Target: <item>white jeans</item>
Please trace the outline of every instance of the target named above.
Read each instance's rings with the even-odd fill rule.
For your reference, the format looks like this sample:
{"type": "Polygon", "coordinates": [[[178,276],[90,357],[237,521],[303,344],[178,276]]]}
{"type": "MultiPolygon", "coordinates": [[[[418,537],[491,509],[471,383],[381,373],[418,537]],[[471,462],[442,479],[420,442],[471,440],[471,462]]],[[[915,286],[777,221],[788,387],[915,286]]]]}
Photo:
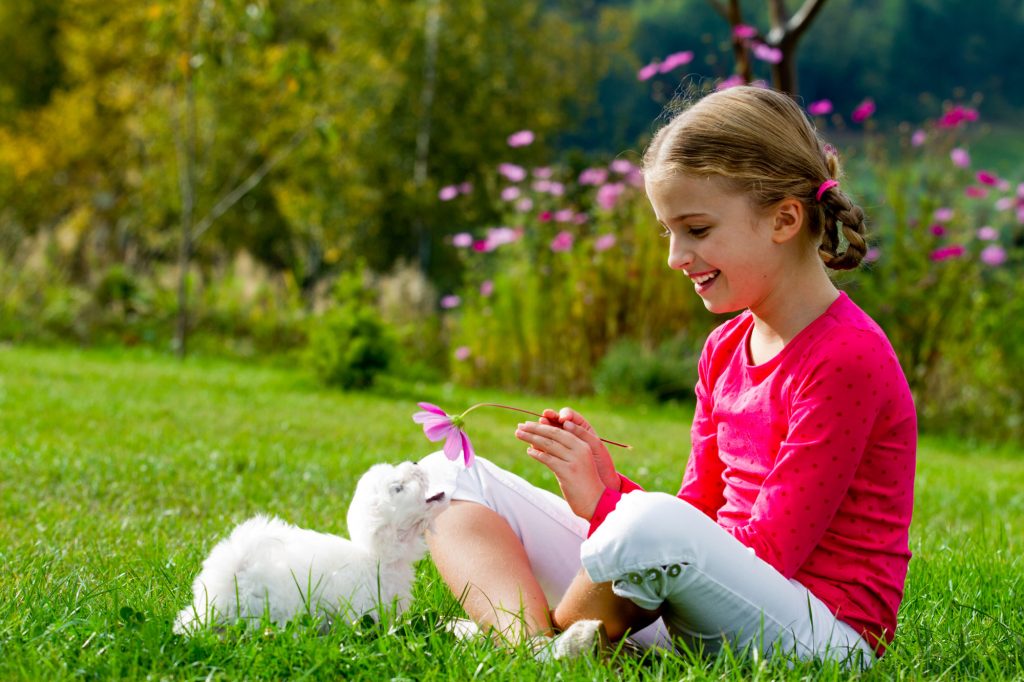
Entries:
{"type": "Polygon", "coordinates": [[[714,653],[727,642],[734,651],[755,648],[767,656],[773,652],[795,652],[800,659],[832,659],[867,668],[876,659],[873,650],[853,628],[835,618],[826,605],[795,580],[788,580],[702,513],[673,495],[637,491],[627,494],[591,538],[587,539],[588,522],[574,515],[564,500],[479,457],[470,470],[436,451],[419,462],[430,472],[432,491],[444,491],[451,499],[479,503],[502,515],[522,542],[534,573],[552,607],[558,603],[582,565],[593,582],[610,582],[615,593],[650,611],[664,605],[663,618],[631,637],[632,642],[645,647],[670,647],[673,638],[714,653]]]}

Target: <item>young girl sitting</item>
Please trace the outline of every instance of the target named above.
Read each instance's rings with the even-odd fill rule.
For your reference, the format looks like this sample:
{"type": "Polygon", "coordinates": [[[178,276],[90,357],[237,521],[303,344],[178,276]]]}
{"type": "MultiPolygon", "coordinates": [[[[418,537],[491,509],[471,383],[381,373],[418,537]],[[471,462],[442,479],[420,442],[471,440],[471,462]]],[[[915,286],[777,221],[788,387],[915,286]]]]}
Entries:
{"type": "Polygon", "coordinates": [[[865,252],[863,212],[842,192],[838,160],[791,98],[764,88],[738,87],[708,95],[685,109],[655,135],[642,161],[647,195],[668,240],[668,266],[689,280],[711,313],[741,312],[711,333],[700,357],[691,451],[677,496],[645,491],[617,471],[607,450],[584,418],[569,407],[518,427],[515,436],[529,445],[528,454],[555,473],[563,500],[481,459],[469,470],[436,454],[424,460],[456,500],[438,519],[429,546],[440,573],[477,624],[511,635],[544,636],[568,629],[545,649],[556,656],[576,654],[605,632],[613,640],[628,634],[642,646],[676,640],[714,652],[721,646],[870,663],[892,639],[907,572],[916,447],[916,415],[908,385],[883,330],[834,285],[825,270],[856,268],[865,252]]]}

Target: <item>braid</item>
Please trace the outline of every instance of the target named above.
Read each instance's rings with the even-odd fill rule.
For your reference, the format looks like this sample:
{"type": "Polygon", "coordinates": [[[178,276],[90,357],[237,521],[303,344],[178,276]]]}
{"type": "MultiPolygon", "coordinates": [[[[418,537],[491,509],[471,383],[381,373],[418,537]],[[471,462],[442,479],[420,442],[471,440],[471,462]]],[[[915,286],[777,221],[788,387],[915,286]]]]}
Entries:
{"type": "Polygon", "coordinates": [[[824,217],[821,244],[819,248],[819,254],[827,267],[836,270],[846,270],[856,268],[866,254],[867,247],[865,238],[866,234],[865,216],[861,207],[851,202],[844,192],[840,191],[837,186],[826,191],[821,200],[821,209],[824,217]],[[841,223],[847,244],[845,251],[840,254],[839,249],[841,245],[838,228],[841,223]]]}

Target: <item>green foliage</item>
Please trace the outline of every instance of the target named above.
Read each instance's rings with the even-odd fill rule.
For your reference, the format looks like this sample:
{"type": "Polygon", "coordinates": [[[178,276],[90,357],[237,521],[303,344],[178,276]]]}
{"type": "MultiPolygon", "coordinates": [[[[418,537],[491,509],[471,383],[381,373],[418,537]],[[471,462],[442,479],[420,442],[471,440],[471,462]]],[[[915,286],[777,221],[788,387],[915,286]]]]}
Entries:
{"type": "Polygon", "coordinates": [[[340,276],[336,284],[332,306],[311,320],[310,341],[308,353],[309,361],[319,379],[326,384],[346,389],[360,389],[370,387],[378,375],[390,368],[395,352],[395,341],[376,308],[372,292],[364,283],[362,272],[351,272],[340,276]]]}
{"type": "MultiPolygon", "coordinates": [[[[525,650],[506,650],[483,641],[458,642],[443,626],[463,613],[428,560],[418,567],[413,604],[406,617],[380,627],[334,627],[326,635],[308,623],[246,635],[230,629],[185,640],[170,633],[173,617],[191,598],[191,583],[208,551],[233,525],[256,512],[271,513],[308,528],[345,535],[344,513],[358,476],[375,462],[414,459],[433,448],[410,418],[416,399],[429,399],[450,410],[485,400],[537,408],[532,397],[425,386],[398,399],[374,393],[345,393],[318,387],[301,371],[195,358],[184,361],[144,351],[38,350],[0,347],[0,580],[0,680],[141,679],[385,679],[466,680],[485,675],[491,679],[636,680],[733,680],[1018,679],[1024,676],[1021,641],[1024,619],[1019,603],[1024,577],[1019,521],[1024,515],[1024,468],[1019,451],[991,452],[960,441],[925,441],[920,453],[910,545],[913,555],[894,645],[868,674],[856,674],[828,665],[744,658],[733,651],[709,658],[686,653],[660,653],[539,665],[525,650]]],[[[574,403],[604,435],[633,444],[634,450],[613,452],[621,471],[651,490],[676,491],[688,448],[689,409],[616,406],[592,399],[574,403]]],[[[502,411],[479,411],[468,428],[482,455],[557,494],[554,478],[523,453],[512,435],[515,419],[502,411]]]]}
{"type": "Polygon", "coordinates": [[[700,349],[684,338],[680,337],[663,342],[654,351],[629,338],[613,344],[594,369],[593,380],[595,392],[609,400],[619,403],[653,401],[660,402],[686,400],[692,399],[697,376],[697,363],[700,349]]]}

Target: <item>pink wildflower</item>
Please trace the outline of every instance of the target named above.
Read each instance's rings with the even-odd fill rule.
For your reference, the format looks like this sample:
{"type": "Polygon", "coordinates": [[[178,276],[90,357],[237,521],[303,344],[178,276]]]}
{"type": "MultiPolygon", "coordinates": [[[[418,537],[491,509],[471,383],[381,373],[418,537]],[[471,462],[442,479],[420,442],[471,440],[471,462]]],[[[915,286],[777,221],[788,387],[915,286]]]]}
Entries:
{"type": "Polygon", "coordinates": [[[911,145],[914,147],[919,147],[924,144],[927,138],[926,132],[922,129],[918,129],[914,131],[911,137],[911,145]]]}
{"type": "Polygon", "coordinates": [[[831,101],[827,99],[823,99],[810,103],[807,108],[808,112],[809,113],[814,116],[823,116],[832,113],[833,109],[833,105],[831,101]]]}
{"type": "Polygon", "coordinates": [[[866,252],[863,259],[867,263],[871,263],[875,262],[879,259],[880,255],[880,250],[875,247],[870,247],[866,252]]]}
{"type": "Polygon", "coordinates": [[[950,157],[954,165],[961,168],[965,168],[969,167],[971,162],[968,150],[958,147],[951,150],[950,157]]]}
{"type": "Polygon", "coordinates": [[[615,206],[625,189],[625,185],[621,183],[610,183],[602,185],[599,189],[596,196],[596,200],[599,206],[608,211],[612,210],[615,206]]]}
{"type": "Polygon", "coordinates": [[[435,442],[445,440],[443,450],[446,457],[454,462],[461,454],[466,467],[472,466],[475,456],[471,442],[462,429],[464,424],[462,416],[449,416],[441,408],[429,403],[422,402],[418,404],[424,411],[413,414],[413,421],[422,425],[426,436],[430,441],[435,442]]]}
{"type": "Polygon", "coordinates": [[[578,182],[581,185],[602,185],[607,179],[608,175],[608,171],[603,168],[592,167],[583,170],[579,175],[578,182]]]}
{"type": "Polygon", "coordinates": [[[528,213],[533,209],[534,203],[532,199],[528,197],[522,197],[515,203],[515,207],[518,212],[523,213],[528,213]]]}
{"type": "Polygon", "coordinates": [[[442,201],[449,201],[458,196],[459,192],[458,187],[454,185],[448,185],[440,189],[438,193],[438,198],[442,201]]]}
{"type": "Polygon", "coordinates": [[[998,239],[1000,233],[996,229],[990,226],[982,226],[976,232],[978,239],[985,241],[994,241],[998,239]]]}
{"type": "Polygon", "coordinates": [[[501,246],[516,242],[522,235],[522,231],[509,227],[496,227],[489,228],[486,241],[487,245],[487,251],[492,251],[501,246]]]}
{"type": "Polygon", "coordinates": [[[551,222],[553,215],[551,211],[542,211],[537,217],[540,222],[551,222]]]}
{"type": "Polygon", "coordinates": [[[570,232],[563,230],[557,234],[550,244],[551,251],[556,252],[565,252],[572,249],[574,241],[574,237],[570,232]]]}
{"type": "Polygon", "coordinates": [[[755,42],[753,44],[752,51],[755,58],[770,64],[779,64],[783,59],[783,53],[781,49],[775,48],[763,43],[755,42]]]}
{"type": "Polygon", "coordinates": [[[563,196],[565,192],[564,184],[560,182],[555,181],[551,181],[548,189],[548,193],[552,196],[563,196]]]}
{"type": "Polygon", "coordinates": [[[683,51],[668,55],[662,62],[659,68],[660,73],[667,73],[680,66],[688,64],[693,60],[694,54],[692,51],[683,51]]]}
{"type": "Polygon", "coordinates": [[[440,299],[440,304],[443,309],[452,309],[459,306],[461,302],[461,298],[456,295],[446,295],[440,299]]]}
{"type": "Polygon", "coordinates": [[[477,252],[487,252],[491,250],[487,241],[488,240],[475,240],[472,245],[473,250],[477,252]]]}
{"type": "Polygon", "coordinates": [[[460,346],[454,350],[454,356],[456,360],[463,361],[467,360],[471,354],[471,349],[467,346],[460,346]]]}
{"type": "Polygon", "coordinates": [[[508,202],[513,201],[519,197],[521,192],[519,188],[514,186],[510,186],[503,188],[500,194],[502,200],[508,202]]]}
{"type": "Polygon", "coordinates": [[[988,191],[986,188],[972,185],[965,188],[965,196],[976,199],[985,198],[988,196],[988,191]]]}
{"type": "Polygon", "coordinates": [[[942,224],[936,223],[931,226],[930,229],[931,234],[938,237],[944,236],[946,233],[946,228],[942,224]]]}
{"type": "Polygon", "coordinates": [[[469,248],[473,243],[473,239],[472,235],[466,232],[462,232],[454,235],[452,241],[454,246],[460,248],[469,248]]]}
{"type": "Polygon", "coordinates": [[[583,212],[579,212],[574,215],[573,221],[575,224],[580,225],[584,224],[588,222],[589,218],[588,214],[583,212]]]}
{"type": "Polygon", "coordinates": [[[458,191],[462,194],[470,194],[473,190],[473,184],[468,181],[464,181],[458,185],[458,191]]]}
{"type": "Polygon", "coordinates": [[[745,81],[743,77],[737,73],[717,83],[715,89],[718,91],[725,90],[734,87],[744,85],[745,81]]]}
{"type": "Polygon", "coordinates": [[[594,243],[594,248],[595,252],[602,252],[612,248],[616,243],[616,238],[614,234],[604,234],[597,238],[594,243]]]}
{"type": "Polygon", "coordinates": [[[637,74],[638,81],[647,81],[659,72],[660,67],[660,63],[656,61],[653,61],[640,69],[637,74]]]}
{"type": "Polygon", "coordinates": [[[743,24],[737,24],[732,31],[734,37],[740,39],[749,39],[753,38],[758,34],[757,29],[752,26],[743,24]]]}
{"type": "Polygon", "coordinates": [[[965,252],[965,248],[961,245],[957,244],[938,248],[931,252],[930,257],[932,261],[937,262],[958,258],[963,256],[965,252]]]}
{"type": "Polygon", "coordinates": [[[955,105],[941,116],[935,125],[941,128],[956,128],[967,122],[972,122],[978,120],[978,112],[974,109],[959,105],[955,105]]]}
{"type": "Polygon", "coordinates": [[[535,136],[533,132],[529,130],[522,130],[510,135],[507,139],[507,145],[513,148],[527,146],[533,143],[535,136]]]}
{"type": "Polygon", "coordinates": [[[614,159],[609,165],[610,170],[621,175],[627,175],[636,169],[636,166],[630,161],[626,159],[614,159]]]}
{"type": "Polygon", "coordinates": [[[492,280],[486,280],[481,283],[479,290],[481,296],[485,297],[489,297],[493,294],[494,290],[494,284],[492,280]]]}
{"type": "Polygon", "coordinates": [[[554,215],[554,219],[556,222],[563,223],[571,222],[573,220],[575,213],[572,209],[562,209],[555,212],[554,215]]]}
{"type": "Polygon", "coordinates": [[[549,192],[551,184],[552,184],[550,180],[546,179],[538,179],[533,182],[531,186],[534,191],[540,193],[545,193],[549,192]]]}
{"type": "Polygon", "coordinates": [[[511,182],[520,182],[526,177],[526,173],[525,169],[517,165],[509,163],[501,163],[498,167],[498,172],[511,182]]]}
{"type": "Polygon", "coordinates": [[[977,172],[976,178],[980,184],[991,186],[998,186],[1000,183],[999,179],[995,174],[982,170],[977,172]]]}
{"type": "Polygon", "coordinates": [[[860,103],[853,111],[851,114],[851,120],[857,123],[862,123],[873,115],[876,110],[876,106],[872,98],[867,98],[860,103]]]}
{"type": "Polygon", "coordinates": [[[1007,252],[1000,246],[992,244],[986,247],[980,253],[980,260],[987,265],[992,266],[999,266],[1006,262],[1007,258],[1007,252]]]}
{"type": "Polygon", "coordinates": [[[943,222],[947,222],[951,220],[954,214],[954,209],[946,207],[942,207],[935,210],[933,216],[936,221],[943,222]]]}
{"type": "Polygon", "coordinates": [[[539,167],[532,169],[532,174],[534,178],[548,179],[552,176],[553,170],[549,167],[539,167]]]}

